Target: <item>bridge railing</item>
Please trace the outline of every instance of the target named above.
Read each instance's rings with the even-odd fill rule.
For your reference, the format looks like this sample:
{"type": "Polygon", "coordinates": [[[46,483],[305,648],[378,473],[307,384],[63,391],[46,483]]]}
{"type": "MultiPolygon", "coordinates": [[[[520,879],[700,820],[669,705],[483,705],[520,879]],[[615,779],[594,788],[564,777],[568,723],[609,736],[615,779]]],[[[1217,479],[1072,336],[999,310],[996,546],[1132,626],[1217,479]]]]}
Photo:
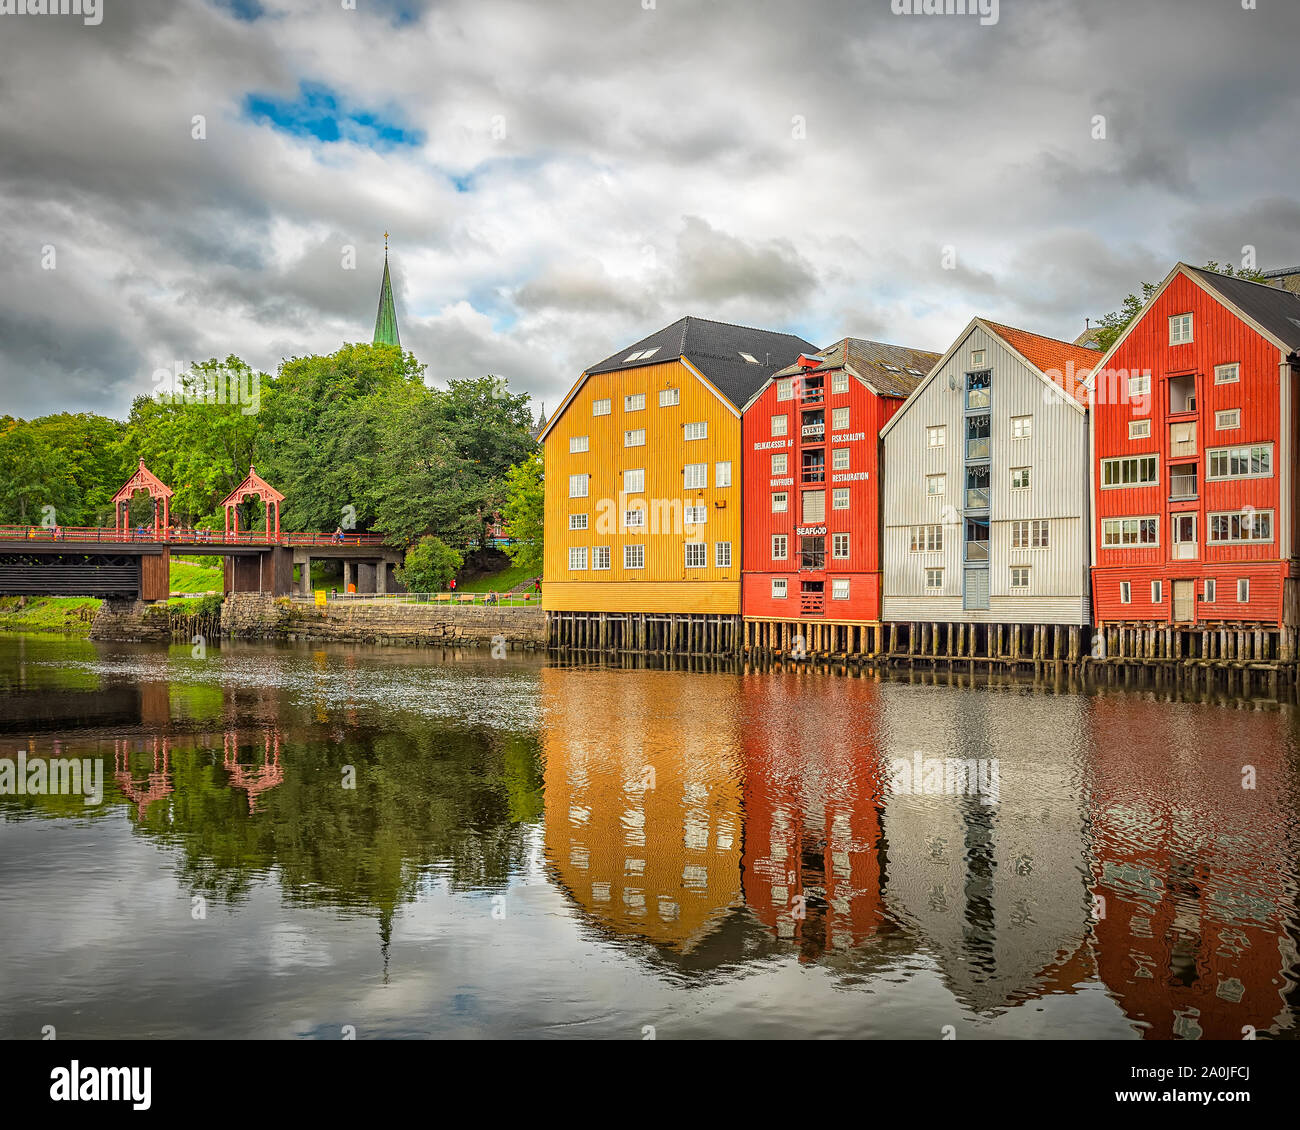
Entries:
{"type": "Polygon", "coordinates": [[[278,536],[261,531],[243,531],[236,533],[188,528],[176,528],[156,534],[152,527],[128,529],[124,532],[113,528],[97,527],[0,526],[0,540],[18,540],[35,542],[180,544],[185,546],[274,545],[289,547],[378,547],[384,545],[383,535],[366,533],[359,534],[346,532],[341,536],[326,533],[306,532],[282,533],[278,536]]]}

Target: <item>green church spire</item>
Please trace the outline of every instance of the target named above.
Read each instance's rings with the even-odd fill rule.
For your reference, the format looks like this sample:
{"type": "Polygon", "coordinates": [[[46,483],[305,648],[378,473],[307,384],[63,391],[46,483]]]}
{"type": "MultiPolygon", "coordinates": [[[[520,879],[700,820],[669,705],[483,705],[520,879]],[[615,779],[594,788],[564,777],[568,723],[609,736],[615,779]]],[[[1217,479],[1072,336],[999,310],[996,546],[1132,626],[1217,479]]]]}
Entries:
{"type": "Polygon", "coordinates": [[[388,344],[400,347],[400,342],[394,301],[392,292],[388,260],[388,233],[385,231],[385,263],[373,340],[374,344],[388,344]]]}

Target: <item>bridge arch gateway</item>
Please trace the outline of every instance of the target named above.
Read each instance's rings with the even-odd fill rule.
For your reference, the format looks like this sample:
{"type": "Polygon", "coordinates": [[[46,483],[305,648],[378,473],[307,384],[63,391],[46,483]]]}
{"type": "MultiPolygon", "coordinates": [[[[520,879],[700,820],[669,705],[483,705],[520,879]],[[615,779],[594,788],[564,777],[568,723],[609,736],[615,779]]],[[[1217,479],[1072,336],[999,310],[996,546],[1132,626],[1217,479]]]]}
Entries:
{"type": "Polygon", "coordinates": [[[280,538],[280,524],[281,504],[285,497],[256,473],[255,466],[250,465],[249,474],[223,501],[222,506],[225,512],[226,534],[239,534],[238,512],[237,507],[248,498],[259,498],[266,508],[266,533],[278,542],[280,538]],[[271,513],[274,508],[274,525],[272,529],[271,513]]]}
{"type": "Polygon", "coordinates": [[[169,504],[174,491],[150,471],[141,456],[137,469],[111,500],[114,506],[114,529],[123,536],[123,540],[128,540],[130,525],[130,504],[135,495],[143,491],[149,494],[154,503],[154,534],[157,538],[170,524],[169,504]],[[161,508],[157,505],[161,498],[161,508]]]}

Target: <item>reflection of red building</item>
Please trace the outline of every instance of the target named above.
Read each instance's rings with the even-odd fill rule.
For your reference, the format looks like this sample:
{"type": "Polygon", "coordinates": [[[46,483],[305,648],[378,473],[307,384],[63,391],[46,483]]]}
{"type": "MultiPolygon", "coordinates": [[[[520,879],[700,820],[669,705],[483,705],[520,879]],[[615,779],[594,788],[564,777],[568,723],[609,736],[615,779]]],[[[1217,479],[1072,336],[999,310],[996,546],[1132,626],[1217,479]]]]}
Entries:
{"type": "Polygon", "coordinates": [[[138,819],[143,820],[149,807],[158,800],[174,791],[170,770],[170,739],[155,737],[148,743],[141,743],[141,748],[152,748],[152,767],[143,784],[138,784],[133,778],[129,764],[130,744],[127,740],[114,740],[114,779],[121,793],[135,805],[138,819]]]}
{"type": "Polygon", "coordinates": [[[1285,816],[1267,809],[1287,803],[1282,740],[1261,743],[1258,714],[1224,712],[1217,723],[1221,740],[1213,749],[1194,735],[1176,751],[1149,735],[1167,733],[1167,703],[1119,703],[1094,699],[1098,719],[1093,797],[1095,892],[1102,900],[1095,928],[1099,975],[1130,1020],[1143,1026],[1146,1039],[1242,1039],[1246,1027],[1267,1031],[1286,1013],[1284,970],[1297,959],[1287,930],[1288,876],[1295,870],[1286,843],[1270,839],[1264,829],[1286,825],[1285,816]],[[1242,762],[1256,768],[1258,788],[1242,788],[1242,762]],[[1246,750],[1241,757],[1224,757],[1222,750],[1246,750]]]}
{"type": "Polygon", "coordinates": [[[871,728],[862,722],[874,710],[874,683],[844,679],[833,694],[820,695],[816,712],[807,711],[808,681],[796,673],[749,676],[742,685],[746,725],[743,731],[745,827],[742,882],[747,907],[781,939],[799,940],[804,957],[815,958],[827,950],[844,950],[857,946],[877,930],[881,918],[880,829],[881,770],[871,728]]]}
{"type": "Polygon", "coordinates": [[[283,783],[284,775],[280,762],[280,736],[278,731],[268,731],[263,736],[263,747],[262,764],[246,766],[238,761],[238,737],[236,733],[227,731],[223,737],[223,766],[230,775],[230,785],[248,794],[250,815],[255,812],[260,794],[283,783]]]}

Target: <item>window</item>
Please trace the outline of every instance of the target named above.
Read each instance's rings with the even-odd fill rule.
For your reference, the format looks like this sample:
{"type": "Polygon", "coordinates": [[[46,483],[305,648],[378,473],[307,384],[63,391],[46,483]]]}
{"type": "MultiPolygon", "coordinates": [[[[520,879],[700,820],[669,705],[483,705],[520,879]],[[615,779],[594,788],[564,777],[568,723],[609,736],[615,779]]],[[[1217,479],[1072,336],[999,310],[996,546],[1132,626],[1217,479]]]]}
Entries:
{"type": "Polygon", "coordinates": [[[850,493],[848,488],[834,488],[832,492],[832,510],[848,510],[850,507],[850,493]]]}
{"type": "Polygon", "coordinates": [[[658,401],[660,407],[665,407],[680,405],[680,390],[676,388],[660,389],[658,401]]]}
{"type": "Polygon", "coordinates": [[[846,578],[837,578],[832,580],[832,600],[845,600],[849,599],[850,593],[850,581],[846,578]]]}
{"type": "Polygon", "coordinates": [[[1163,582],[1160,580],[1155,580],[1151,582],[1151,600],[1153,604],[1158,605],[1162,603],[1163,597],[1163,582]]]}
{"type": "Polygon", "coordinates": [[[835,533],[832,537],[832,558],[844,560],[848,559],[850,555],[850,537],[848,533],[835,533]]]}
{"type": "Polygon", "coordinates": [[[772,535],[772,542],[771,555],[773,560],[786,560],[788,553],[788,537],[784,534],[772,535]]]}
{"type": "Polygon", "coordinates": [[[730,460],[725,462],[719,462],[715,464],[715,487],[728,487],[732,485],[731,473],[732,467],[730,460]]]}
{"type": "Polygon", "coordinates": [[[597,546],[592,548],[592,570],[609,570],[611,566],[611,552],[609,546],[597,546]]]}
{"type": "Polygon", "coordinates": [[[1128,425],[1128,435],[1129,439],[1134,439],[1149,438],[1151,434],[1151,423],[1150,419],[1144,419],[1140,420],[1131,420],[1128,425]]]}
{"type": "Polygon", "coordinates": [[[825,490],[806,490],[801,493],[802,525],[817,525],[825,522],[825,490]]]}
{"type": "Polygon", "coordinates": [[[612,404],[611,399],[606,398],[593,401],[592,413],[594,417],[612,414],[612,404]]]}
{"type": "Polygon", "coordinates": [[[644,528],[646,512],[644,508],[636,507],[624,511],[624,527],[629,529],[638,528],[644,528]]]}
{"type": "Polygon", "coordinates": [[[793,397],[793,383],[792,378],[783,378],[776,381],[777,393],[777,400],[782,401],[791,400],[793,397]]]}
{"type": "Polygon", "coordinates": [[[587,547],[569,547],[569,570],[574,571],[583,570],[587,569],[587,547]]]}
{"type": "Polygon", "coordinates": [[[1149,372],[1144,374],[1135,375],[1128,377],[1128,391],[1130,399],[1148,395],[1151,389],[1151,376],[1149,372]]]}
{"type": "Polygon", "coordinates": [[[707,561],[707,543],[685,543],[685,568],[705,568],[707,561]]]}
{"type": "Polygon", "coordinates": [[[1120,584],[1120,599],[1121,603],[1127,604],[1131,603],[1131,583],[1128,581],[1122,581],[1120,584]]]}
{"type": "Polygon", "coordinates": [[[927,429],[927,442],[929,447],[941,447],[946,445],[946,426],[940,425],[938,426],[929,426],[927,429]]]}
{"type": "Polygon", "coordinates": [[[707,463],[687,464],[684,469],[684,489],[702,489],[707,487],[707,463]]]}
{"type": "Polygon", "coordinates": [[[1036,549],[1049,547],[1049,520],[1034,520],[1026,521],[1022,520],[1011,522],[1012,549],[1036,549]]]}
{"type": "Polygon", "coordinates": [[[569,530],[586,530],[588,527],[588,515],[584,513],[569,514],[569,530]]]}
{"type": "Polygon", "coordinates": [[[1027,489],[1030,484],[1030,467],[1011,468],[1011,489],[1027,489]]]}
{"type": "Polygon", "coordinates": [[[784,578],[773,578],[771,584],[771,594],[774,599],[785,599],[787,595],[787,580],[784,578]]]}
{"type": "Polygon", "coordinates": [[[1017,439],[1030,438],[1032,434],[1032,416],[1024,416],[1011,417],[1012,438],[1017,439]]]}
{"type": "Polygon", "coordinates": [[[693,440],[699,440],[707,438],[707,421],[687,423],[684,428],[684,439],[688,441],[693,440]]]}
{"type": "Polygon", "coordinates": [[[625,430],[624,437],[624,447],[644,446],[646,441],[646,436],[645,429],[625,430]]]}
{"type": "Polygon", "coordinates": [[[623,554],[624,560],[624,569],[637,569],[644,568],[645,546],[641,544],[625,545],[623,554]]]}
{"type": "Polygon", "coordinates": [[[937,552],[943,549],[943,526],[938,524],[911,527],[910,552],[937,552]]]}
{"type": "Polygon", "coordinates": [[[1134,517],[1134,518],[1103,519],[1103,546],[1110,547],[1143,546],[1158,546],[1158,517],[1134,517]]]}
{"type": "Polygon", "coordinates": [[[1192,313],[1187,313],[1169,317],[1169,345],[1188,343],[1193,340],[1193,317],[1192,313]]]}
{"type": "Polygon", "coordinates": [[[1215,366],[1214,373],[1214,382],[1216,385],[1229,383],[1234,383],[1239,381],[1239,363],[1229,363],[1215,366]]]}
{"type": "Polygon", "coordinates": [[[785,513],[788,509],[788,496],[787,492],[774,492],[771,497],[772,501],[772,513],[785,513]]]}
{"type": "Polygon", "coordinates": [[[832,409],[832,428],[837,430],[849,428],[850,422],[849,407],[840,407],[832,409]]]}
{"type": "Polygon", "coordinates": [[[771,435],[774,437],[784,436],[788,434],[788,426],[789,418],[787,414],[771,415],[771,435]]]}
{"type": "Polygon", "coordinates": [[[1216,580],[1213,578],[1208,578],[1204,580],[1203,597],[1204,602],[1209,603],[1214,603],[1216,598],[1216,580]]]}
{"type": "Polygon", "coordinates": [[[788,458],[786,454],[774,454],[771,458],[771,474],[774,476],[782,476],[788,474],[788,458]]]}
{"type": "Polygon", "coordinates": [[[924,571],[925,581],[925,588],[930,590],[941,589],[943,585],[943,568],[928,568],[924,571]]]}
{"type": "Polygon", "coordinates": [[[967,373],[966,378],[966,408],[971,409],[986,408],[990,406],[990,393],[991,375],[988,371],[978,373],[967,373]]]}
{"type": "Polygon", "coordinates": [[[730,568],[731,564],[731,557],[732,543],[728,542],[719,542],[715,544],[715,566],[719,568],[730,568]]]}
{"type": "Polygon", "coordinates": [[[583,436],[571,436],[569,442],[569,449],[570,453],[581,453],[589,451],[589,437],[585,435],[583,436]]]}
{"type": "Polygon", "coordinates": [[[705,505],[688,505],[683,508],[683,521],[685,525],[692,526],[700,526],[706,524],[707,520],[708,507],[705,505]]]}
{"type": "Polygon", "coordinates": [[[1011,567],[1010,587],[1014,589],[1027,589],[1029,585],[1030,568],[1023,566],[1011,567]]]}
{"type": "Polygon", "coordinates": [[[971,369],[983,368],[986,364],[986,350],[982,349],[972,350],[971,359],[971,369]]]}
{"type": "Polygon", "coordinates": [[[1215,422],[1216,430],[1230,430],[1240,428],[1240,409],[1233,409],[1231,410],[1217,411],[1215,415],[1215,422]]]}
{"type": "Polygon", "coordinates": [[[630,354],[625,358],[624,363],[646,359],[658,352],[660,347],[655,347],[634,352],[630,354]]]}
{"type": "Polygon", "coordinates": [[[624,411],[629,412],[645,410],[646,400],[644,393],[624,395],[624,411]]]}
{"type": "Polygon", "coordinates": [[[1213,449],[1209,450],[1209,479],[1225,479],[1267,477],[1272,477],[1272,444],[1263,444],[1228,448],[1213,449]]]}
{"type": "Polygon", "coordinates": [[[926,476],[926,487],[927,495],[934,496],[943,495],[946,490],[946,474],[934,474],[926,476]]]}
{"type": "Polygon", "coordinates": [[[846,393],[849,388],[849,377],[847,373],[841,370],[832,373],[832,394],[846,393]]]}
{"type": "Polygon", "coordinates": [[[1244,604],[1249,602],[1249,579],[1242,578],[1237,580],[1237,601],[1244,604]]]}
{"type": "Polygon", "coordinates": [[[1139,485],[1153,485],[1158,483],[1158,456],[1151,455],[1126,458],[1103,459],[1101,463],[1103,488],[1125,487],[1139,485]]]}
{"type": "Polygon", "coordinates": [[[588,493],[588,487],[589,475],[583,474],[578,474],[569,476],[569,497],[587,497],[588,493]]]}
{"type": "Polygon", "coordinates": [[[1273,538],[1273,511],[1258,511],[1248,508],[1238,512],[1210,513],[1209,518],[1209,543],[1250,542],[1271,542],[1273,538]]]}
{"type": "Polygon", "coordinates": [[[850,452],[848,448],[837,448],[832,450],[832,470],[848,470],[850,466],[850,452]]]}
{"type": "Polygon", "coordinates": [[[645,481],[645,469],[631,469],[624,472],[623,477],[623,489],[625,493],[639,493],[644,491],[645,481]]]}

